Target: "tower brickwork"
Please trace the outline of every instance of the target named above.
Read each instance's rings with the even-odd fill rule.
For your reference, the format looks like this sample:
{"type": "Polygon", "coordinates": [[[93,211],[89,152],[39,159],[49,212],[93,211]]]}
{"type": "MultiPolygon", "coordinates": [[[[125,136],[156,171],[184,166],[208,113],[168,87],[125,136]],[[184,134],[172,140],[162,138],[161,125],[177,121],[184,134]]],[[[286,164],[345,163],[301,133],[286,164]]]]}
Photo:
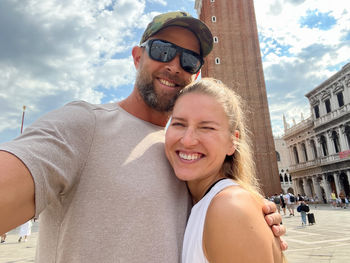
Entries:
{"type": "Polygon", "coordinates": [[[270,195],[281,192],[276,155],[270,120],[265,83],[263,72],[253,0],[196,0],[195,5],[200,19],[206,23],[212,32],[214,39],[214,46],[213,50],[206,58],[201,73],[203,77],[212,77],[221,80],[223,83],[232,88],[242,97],[245,102],[245,107],[248,111],[247,121],[253,143],[253,149],[255,158],[257,175],[259,179],[265,195],[270,195]]]}

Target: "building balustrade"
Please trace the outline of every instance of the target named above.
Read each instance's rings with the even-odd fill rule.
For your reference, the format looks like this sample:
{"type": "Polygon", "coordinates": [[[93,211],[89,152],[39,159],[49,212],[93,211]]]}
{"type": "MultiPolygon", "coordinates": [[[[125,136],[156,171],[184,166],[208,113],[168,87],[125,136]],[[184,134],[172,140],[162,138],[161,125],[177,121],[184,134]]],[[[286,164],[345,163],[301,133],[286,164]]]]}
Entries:
{"type": "MultiPolygon", "coordinates": [[[[296,164],[290,166],[290,172],[294,172],[296,171],[306,169],[315,166],[323,165],[332,163],[345,160],[346,159],[350,159],[350,154],[342,155],[343,151],[342,153],[338,153],[327,156],[322,157],[318,158],[315,160],[311,160],[309,161],[296,164]]],[[[345,151],[346,154],[349,151],[345,151]]]]}
{"type": "Polygon", "coordinates": [[[297,124],[285,130],[285,134],[284,137],[286,137],[290,134],[293,134],[299,131],[303,130],[307,127],[313,126],[313,122],[312,117],[306,118],[308,119],[303,120],[297,124]]]}
{"type": "Polygon", "coordinates": [[[338,118],[345,114],[350,112],[350,103],[349,103],[340,108],[337,109],[329,113],[314,120],[315,127],[317,127],[326,123],[330,121],[338,118]]]}

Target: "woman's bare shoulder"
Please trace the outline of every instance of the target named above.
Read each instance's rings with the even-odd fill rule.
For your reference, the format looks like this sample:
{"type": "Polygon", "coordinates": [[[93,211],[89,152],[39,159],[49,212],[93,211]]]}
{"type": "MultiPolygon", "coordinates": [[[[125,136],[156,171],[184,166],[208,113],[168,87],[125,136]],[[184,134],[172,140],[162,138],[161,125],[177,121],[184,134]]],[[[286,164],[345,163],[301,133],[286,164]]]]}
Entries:
{"type": "Polygon", "coordinates": [[[234,256],[240,262],[258,262],[262,257],[267,260],[262,262],[273,262],[273,258],[280,253],[279,246],[274,237],[272,232],[265,221],[262,210],[262,203],[253,194],[239,186],[231,186],[218,193],[213,199],[208,209],[205,222],[203,238],[203,245],[206,256],[215,262],[229,262],[224,261],[234,256]],[[251,253],[253,247],[260,247],[254,250],[254,254],[251,253]]]}

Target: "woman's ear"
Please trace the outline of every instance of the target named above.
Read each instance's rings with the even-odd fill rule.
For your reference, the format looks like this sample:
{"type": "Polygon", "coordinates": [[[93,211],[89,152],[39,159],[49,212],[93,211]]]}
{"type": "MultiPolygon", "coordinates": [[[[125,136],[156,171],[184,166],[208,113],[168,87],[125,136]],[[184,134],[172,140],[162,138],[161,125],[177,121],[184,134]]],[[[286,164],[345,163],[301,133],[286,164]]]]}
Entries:
{"type": "Polygon", "coordinates": [[[232,137],[232,144],[227,154],[227,155],[231,156],[230,155],[234,154],[235,150],[236,152],[237,146],[237,142],[239,139],[239,131],[237,130],[235,130],[234,135],[232,137]]]}

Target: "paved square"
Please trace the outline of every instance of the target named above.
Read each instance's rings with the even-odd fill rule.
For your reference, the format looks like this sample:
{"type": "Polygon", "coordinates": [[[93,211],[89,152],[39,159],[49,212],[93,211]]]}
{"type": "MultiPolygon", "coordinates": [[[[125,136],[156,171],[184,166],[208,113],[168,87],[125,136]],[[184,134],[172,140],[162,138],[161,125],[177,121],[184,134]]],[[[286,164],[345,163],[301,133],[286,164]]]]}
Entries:
{"type": "MultiPolygon", "coordinates": [[[[287,228],[287,232],[285,238],[289,245],[289,249],[285,253],[289,263],[341,263],[350,262],[350,209],[331,208],[328,204],[316,207],[310,206],[311,212],[315,214],[316,224],[311,226],[301,227],[301,221],[300,214],[295,211],[296,216],[292,217],[287,216],[283,216],[283,222],[287,228]]],[[[28,238],[28,242],[24,242],[18,243],[18,228],[9,232],[5,243],[0,244],[0,263],[23,263],[34,262],[35,246],[38,234],[39,222],[33,224],[32,235],[28,238]]]]}

